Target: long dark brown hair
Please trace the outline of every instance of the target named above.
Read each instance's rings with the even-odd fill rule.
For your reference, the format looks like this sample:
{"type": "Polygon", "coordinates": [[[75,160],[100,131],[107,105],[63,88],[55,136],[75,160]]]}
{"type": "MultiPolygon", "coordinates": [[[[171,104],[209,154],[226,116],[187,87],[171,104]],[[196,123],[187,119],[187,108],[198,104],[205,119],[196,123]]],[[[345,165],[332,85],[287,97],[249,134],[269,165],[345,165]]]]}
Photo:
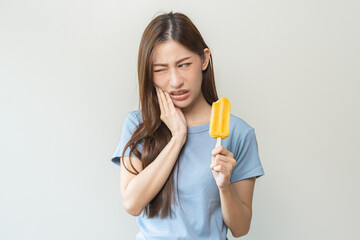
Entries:
{"type": "MultiPolygon", "coordinates": [[[[144,169],[153,162],[171,139],[171,133],[167,126],[160,120],[160,109],[153,83],[152,68],[152,57],[154,48],[160,44],[172,40],[176,41],[193,52],[198,54],[202,60],[205,60],[204,55],[204,49],[208,48],[199,31],[188,17],[182,13],[172,12],[159,15],[152,20],[145,29],[140,43],[138,57],[138,74],[140,106],[143,121],[139,124],[128,142],[123,149],[122,158],[122,162],[127,170],[135,175],[139,174],[131,162],[131,153],[133,152],[141,161],[144,169]],[[124,162],[124,156],[125,150],[130,146],[130,163],[136,174],[127,168],[124,162]],[[142,153],[135,148],[142,141],[144,141],[142,153]]],[[[164,185],[158,193],[149,203],[145,208],[145,214],[150,218],[160,215],[163,218],[168,216],[172,217],[171,210],[171,203],[175,202],[174,187],[174,166],[164,185]]],[[[212,60],[211,54],[208,66],[202,73],[202,84],[201,89],[205,99],[210,105],[218,99],[216,90],[212,60]]],[[[177,159],[176,163],[178,166],[179,162],[177,159]]]]}

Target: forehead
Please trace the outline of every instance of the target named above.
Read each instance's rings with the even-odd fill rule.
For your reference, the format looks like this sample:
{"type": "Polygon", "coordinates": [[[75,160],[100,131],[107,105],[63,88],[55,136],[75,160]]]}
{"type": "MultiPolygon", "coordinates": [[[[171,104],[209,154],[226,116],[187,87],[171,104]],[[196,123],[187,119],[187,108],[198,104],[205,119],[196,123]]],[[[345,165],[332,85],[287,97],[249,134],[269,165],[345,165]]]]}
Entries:
{"type": "Polygon", "coordinates": [[[173,40],[160,44],[155,47],[153,52],[152,61],[154,64],[159,63],[163,63],[175,61],[181,58],[196,55],[196,54],[185,47],[181,44],[173,40]]]}

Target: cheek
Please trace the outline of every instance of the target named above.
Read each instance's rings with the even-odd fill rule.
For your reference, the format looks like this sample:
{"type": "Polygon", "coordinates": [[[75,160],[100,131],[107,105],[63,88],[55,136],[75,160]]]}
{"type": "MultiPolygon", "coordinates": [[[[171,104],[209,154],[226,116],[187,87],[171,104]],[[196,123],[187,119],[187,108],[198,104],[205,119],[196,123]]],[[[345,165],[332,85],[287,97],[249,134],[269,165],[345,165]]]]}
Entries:
{"type": "Polygon", "coordinates": [[[165,87],[166,83],[165,78],[160,76],[157,76],[153,75],[153,83],[157,86],[163,89],[165,87]]]}
{"type": "Polygon", "coordinates": [[[195,70],[190,73],[189,74],[187,78],[187,80],[188,78],[190,82],[191,80],[191,85],[196,88],[201,88],[202,82],[202,71],[200,71],[197,69],[195,70]]]}

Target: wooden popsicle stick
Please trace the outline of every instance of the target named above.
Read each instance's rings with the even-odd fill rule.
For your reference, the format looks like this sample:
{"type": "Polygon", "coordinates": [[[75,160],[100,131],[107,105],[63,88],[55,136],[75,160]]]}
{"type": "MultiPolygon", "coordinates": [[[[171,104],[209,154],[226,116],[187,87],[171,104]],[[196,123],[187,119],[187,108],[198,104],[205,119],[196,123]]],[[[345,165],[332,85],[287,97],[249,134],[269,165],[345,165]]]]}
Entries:
{"type": "Polygon", "coordinates": [[[217,140],[216,147],[221,145],[221,137],[218,137],[217,140]]]}

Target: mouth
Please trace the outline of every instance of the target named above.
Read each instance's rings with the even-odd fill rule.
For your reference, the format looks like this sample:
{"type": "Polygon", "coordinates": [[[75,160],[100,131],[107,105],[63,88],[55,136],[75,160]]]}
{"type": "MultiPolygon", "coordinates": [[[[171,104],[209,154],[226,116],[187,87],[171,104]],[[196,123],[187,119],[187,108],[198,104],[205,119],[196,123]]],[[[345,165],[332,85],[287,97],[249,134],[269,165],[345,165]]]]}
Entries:
{"type": "Polygon", "coordinates": [[[170,97],[175,100],[184,100],[189,97],[190,92],[186,90],[182,91],[176,92],[170,92],[170,97]]]}
{"type": "Polygon", "coordinates": [[[184,92],[174,93],[169,93],[172,95],[176,95],[174,96],[178,95],[182,95],[188,92],[189,91],[182,91],[184,92]]]}

